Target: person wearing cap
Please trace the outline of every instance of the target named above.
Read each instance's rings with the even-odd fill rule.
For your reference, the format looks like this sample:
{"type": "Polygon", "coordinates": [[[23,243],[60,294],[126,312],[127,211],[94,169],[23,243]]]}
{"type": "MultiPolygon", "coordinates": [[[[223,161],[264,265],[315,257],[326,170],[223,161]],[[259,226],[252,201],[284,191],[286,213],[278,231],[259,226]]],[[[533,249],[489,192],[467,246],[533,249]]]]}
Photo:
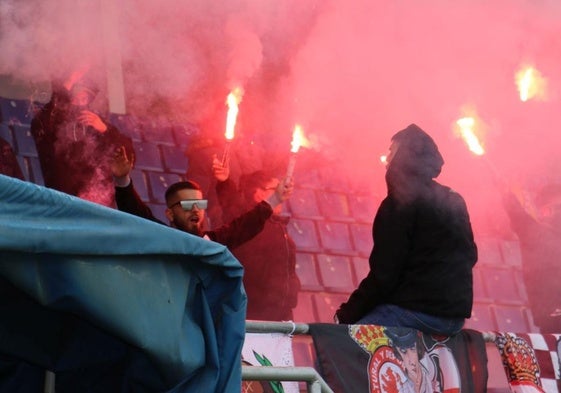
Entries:
{"type": "Polygon", "coordinates": [[[392,136],[386,171],[387,195],[378,209],[373,224],[373,237],[374,245],[369,259],[370,271],[345,303],[341,304],[334,317],[335,322],[350,324],[370,324],[409,327],[431,334],[453,335],[460,331],[471,314],[473,299],[472,269],[477,261],[477,250],[465,201],[458,193],[434,180],[440,174],[444,161],[433,139],[414,123],[392,136]]]}
{"type": "MultiPolygon", "coordinates": [[[[212,230],[205,230],[205,212],[208,202],[203,197],[203,193],[200,186],[196,182],[187,180],[175,183],[169,186],[165,193],[166,208],[165,214],[170,226],[179,230],[220,243],[231,249],[239,246],[252,238],[260,232],[273,213],[273,209],[289,198],[293,190],[292,182],[288,180],[279,183],[272,194],[267,198],[256,204],[252,208],[226,224],[212,230]]],[[[115,186],[115,197],[117,208],[122,211],[165,225],[162,221],[156,218],[149,207],[143,202],[136,191],[129,175],[135,160],[127,156],[126,149],[120,148],[115,153],[112,168],[115,186]]]]}
{"type": "Polygon", "coordinates": [[[519,239],[522,262],[522,274],[534,323],[539,328],[541,333],[561,333],[561,286],[557,278],[556,273],[561,265],[561,183],[552,182],[542,187],[538,192],[534,200],[535,209],[525,208],[512,191],[503,188],[502,193],[504,208],[510,220],[510,226],[519,239]]]}
{"type": "Polygon", "coordinates": [[[73,71],[64,82],[53,81],[51,99],[32,119],[30,131],[34,139],[43,176],[45,186],[65,193],[111,207],[114,200],[110,164],[113,152],[118,147],[125,146],[130,155],[134,154],[132,140],[123,134],[113,125],[92,110],[90,106],[99,90],[95,84],[84,76],[85,70],[73,71]]]}
{"type": "MultiPolygon", "coordinates": [[[[401,391],[407,392],[430,393],[441,390],[438,386],[434,386],[429,377],[430,372],[421,359],[425,358],[426,351],[422,339],[421,333],[417,330],[411,328],[397,327],[387,327],[383,330],[389,340],[389,345],[391,346],[396,357],[402,364],[405,371],[406,380],[402,382],[401,391]]],[[[437,381],[433,382],[438,385],[437,381]]]]}

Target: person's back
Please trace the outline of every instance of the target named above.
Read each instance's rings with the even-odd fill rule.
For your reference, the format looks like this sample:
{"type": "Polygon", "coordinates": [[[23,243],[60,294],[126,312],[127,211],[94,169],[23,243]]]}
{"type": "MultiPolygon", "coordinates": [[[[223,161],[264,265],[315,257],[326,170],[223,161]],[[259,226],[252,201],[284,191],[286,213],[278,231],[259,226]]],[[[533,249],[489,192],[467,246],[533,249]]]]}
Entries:
{"type": "Polygon", "coordinates": [[[454,334],[463,327],[465,318],[470,318],[473,298],[472,281],[472,269],[477,260],[477,251],[465,202],[459,194],[433,180],[440,174],[444,161],[431,137],[418,127],[413,124],[393,136],[387,161],[386,181],[389,193],[379,207],[373,225],[373,239],[374,245],[370,258],[370,272],[336,313],[336,319],[342,323],[365,323],[414,328],[428,333],[445,334],[454,334]]]}
{"type": "Polygon", "coordinates": [[[450,188],[433,181],[425,190],[425,194],[420,196],[408,206],[403,207],[408,218],[403,223],[411,239],[400,278],[395,287],[388,295],[387,302],[430,314],[451,317],[470,318],[473,297],[472,282],[472,269],[474,258],[473,240],[466,206],[462,197],[450,188]]]}

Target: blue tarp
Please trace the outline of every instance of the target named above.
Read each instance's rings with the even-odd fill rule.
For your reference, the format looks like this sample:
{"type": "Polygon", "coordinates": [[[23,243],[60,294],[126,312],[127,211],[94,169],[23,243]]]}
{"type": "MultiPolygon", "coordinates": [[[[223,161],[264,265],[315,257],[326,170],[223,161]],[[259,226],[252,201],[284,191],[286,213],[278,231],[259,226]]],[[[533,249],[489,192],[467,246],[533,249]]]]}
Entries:
{"type": "Polygon", "coordinates": [[[239,392],[241,384],[241,350],[244,338],[246,299],[242,284],[243,268],[223,245],[33,184],[0,175],[0,286],[13,288],[18,294],[3,297],[0,313],[0,353],[30,365],[55,371],[57,378],[57,392],[64,391],[63,382],[116,379],[122,391],[217,392],[239,392]],[[104,376],[104,364],[111,370],[111,377],[104,376]]]}

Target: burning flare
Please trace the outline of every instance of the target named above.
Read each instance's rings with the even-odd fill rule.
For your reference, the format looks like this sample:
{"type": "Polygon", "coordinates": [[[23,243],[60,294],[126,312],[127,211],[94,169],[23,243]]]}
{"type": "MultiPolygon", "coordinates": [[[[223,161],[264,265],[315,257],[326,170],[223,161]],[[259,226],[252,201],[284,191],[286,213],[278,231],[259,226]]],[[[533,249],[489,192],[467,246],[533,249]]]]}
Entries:
{"type": "Polygon", "coordinates": [[[296,124],[293,132],[291,144],[291,152],[289,160],[287,169],[286,178],[292,178],[294,170],[296,159],[296,155],[298,151],[301,146],[308,147],[310,146],[310,142],[305,136],[300,125],[296,124]]]}
{"type": "Polygon", "coordinates": [[[296,154],[301,146],[308,147],[310,146],[310,142],[305,136],[300,125],[296,124],[294,128],[291,144],[291,152],[296,154]]]}
{"type": "Polygon", "coordinates": [[[475,119],[472,117],[464,117],[457,120],[456,123],[459,128],[459,132],[461,137],[466,143],[470,151],[477,155],[483,155],[485,152],[483,148],[473,130],[475,126],[475,119]]]}
{"type": "Polygon", "coordinates": [[[533,98],[540,99],[545,99],[546,86],[547,84],[546,80],[537,69],[530,67],[525,67],[518,71],[515,76],[515,80],[519,91],[520,101],[525,102],[533,98]]]}
{"type": "Polygon", "coordinates": [[[232,140],[234,136],[234,131],[237,117],[239,109],[238,110],[238,105],[241,101],[243,90],[239,87],[235,87],[229,94],[227,98],[226,102],[228,109],[226,124],[225,136],[228,141],[232,140]]]}

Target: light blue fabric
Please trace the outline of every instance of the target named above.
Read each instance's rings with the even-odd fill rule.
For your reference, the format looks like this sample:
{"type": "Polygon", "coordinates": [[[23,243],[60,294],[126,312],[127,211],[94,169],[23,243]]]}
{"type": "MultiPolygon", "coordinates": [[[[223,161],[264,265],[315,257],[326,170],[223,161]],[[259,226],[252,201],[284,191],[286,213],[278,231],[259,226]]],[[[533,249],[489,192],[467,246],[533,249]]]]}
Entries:
{"type": "Polygon", "coordinates": [[[168,386],[174,386],[169,392],[239,392],[241,384],[241,350],[244,338],[246,299],[242,284],[243,269],[240,264],[224,246],[192,235],[36,185],[0,175],[0,275],[46,307],[75,314],[145,352],[155,364],[168,386]]]}

